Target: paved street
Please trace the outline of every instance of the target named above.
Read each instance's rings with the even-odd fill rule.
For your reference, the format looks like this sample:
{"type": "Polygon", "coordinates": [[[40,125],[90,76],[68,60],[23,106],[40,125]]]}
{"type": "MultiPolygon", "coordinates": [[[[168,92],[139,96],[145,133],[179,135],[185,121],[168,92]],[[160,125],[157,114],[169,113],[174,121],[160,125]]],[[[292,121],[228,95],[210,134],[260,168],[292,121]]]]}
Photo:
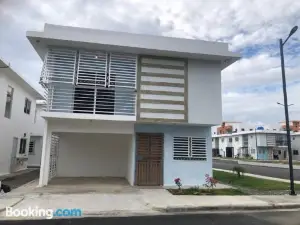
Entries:
{"type": "MultiPolygon", "coordinates": [[[[274,177],[284,179],[289,179],[289,170],[286,168],[276,168],[260,166],[242,165],[241,166],[246,169],[246,173],[250,173],[260,175],[274,177]]],[[[237,161],[223,160],[213,160],[213,167],[218,169],[222,169],[231,170],[234,166],[238,165],[237,161]]],[[[295,180],[300,181],[300,170],[294,170],[294,174],[295,180]]]]}
{"type": "Polygon", "coordinates": [[[106,217],[73,219],[48,220],[40,221],[42,220],[10,221],[0,221],[0,225],[4,224],[11,225],[55,225],[53,224],[62,225],[83,225],[81,224],[90,225],[117,225],[122,224],[139,225],[143,224],[144,225],[197,225],[201,224],[206,225],[277,225],[299,225],[300,217],[300,211],[277,211],[273,212],[261,212],[251,213],[247,212],[241,213],[203,214],[170,215],[168,215],[133,217],[106,217]]]}

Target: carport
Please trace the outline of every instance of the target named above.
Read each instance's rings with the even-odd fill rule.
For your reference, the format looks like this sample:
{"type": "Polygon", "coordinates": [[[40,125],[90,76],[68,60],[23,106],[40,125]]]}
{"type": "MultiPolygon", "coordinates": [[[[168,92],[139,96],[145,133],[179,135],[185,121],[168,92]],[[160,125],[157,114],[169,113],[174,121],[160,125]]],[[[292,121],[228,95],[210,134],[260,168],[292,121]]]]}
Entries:
{"type": "MultiPolygon", "coordinates": [[[[43,186],[49,184],[53,186],[57,185],[64,186],[69,188],[82,186],[90,184],[91,190],[95,190],[96,186],[107,184],[112,185],[123,186],[127,184],[133,185],[134,167],[134,153],[135,145],[133,124],[121,122],[107,121],[73,120],[64,120],[57,119],[53,120],[48,120],[47,127],[48,134],[52,135],[47,140],[49,151],[48,174],[45,175],[47,167],[42,165],[39,186],[43,186]],[[42,177],[48,175],[47,179],[42,177]]],[[[42,160],[47,154],[43,152],[42,160]]]]}

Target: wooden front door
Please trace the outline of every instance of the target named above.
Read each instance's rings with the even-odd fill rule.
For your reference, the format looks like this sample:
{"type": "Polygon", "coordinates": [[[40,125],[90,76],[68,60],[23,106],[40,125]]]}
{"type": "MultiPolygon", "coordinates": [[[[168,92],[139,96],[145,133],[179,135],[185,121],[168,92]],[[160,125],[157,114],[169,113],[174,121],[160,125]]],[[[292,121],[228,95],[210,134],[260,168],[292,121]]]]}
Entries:
{"type": "Polygon", "coordinates": [[[145,186],[158,186],[162,185],[163,179],[162,171],[163,161],[162,157],[163,151],[163,141],[164,137],[163,134],[155,134],[137,133],[137,139],[136,172],[136,177],[135,181],[136,185],[145,186]]]}

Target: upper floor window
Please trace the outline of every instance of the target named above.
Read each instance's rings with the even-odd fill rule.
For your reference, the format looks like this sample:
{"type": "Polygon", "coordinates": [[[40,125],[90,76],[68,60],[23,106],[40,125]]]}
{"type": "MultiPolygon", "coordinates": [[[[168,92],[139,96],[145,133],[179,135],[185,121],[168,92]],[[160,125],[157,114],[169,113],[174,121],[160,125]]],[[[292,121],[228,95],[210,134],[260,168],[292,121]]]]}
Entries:
{"type": "Polygon", "coordinates": [[[232,138],[229,138],[229,142],[232,142],[232,138]]]}
{"type": "Polygon", "coordinates": [[[31,106],[31,101],[27,98],[25,98],[24,113],[29,114],[30,114],[31,106]]]}
{"type": "Polygon", "coordinates": [[[26,150],[26,145],[27,139],[25,138],[21,138],[20,141],[19,154],[25,154],[26,150]]]}
{"type": "Polygon", "coordinates": [[[10,86],[8,86],[6,97],[5,111],[4,116],[7,118],[11,118],[11,112],[12,108],[13,96],[14,89],[10,86]]]}
{"type": "Polygon", "coordinates": [[[137,55],[131,54],[110,52],[98,51],[91,51],[51,47],[49,48],[44,62],[42,75],[41,79],[42,83],[50,82],[66,83],[79,85],[105,87],[119,87],[135,89],[136,81],[137,55]]]}
{"type": "Polygon", "coordinates": [[[235,137],[235,141],[239,141],[239,137],[235,137]]]}

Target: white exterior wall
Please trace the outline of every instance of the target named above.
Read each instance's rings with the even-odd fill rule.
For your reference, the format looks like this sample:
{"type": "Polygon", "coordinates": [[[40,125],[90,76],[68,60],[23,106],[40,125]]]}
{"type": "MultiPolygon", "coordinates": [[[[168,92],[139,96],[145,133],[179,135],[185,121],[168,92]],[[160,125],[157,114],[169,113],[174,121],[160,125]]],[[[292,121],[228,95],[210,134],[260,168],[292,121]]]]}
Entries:
{"type": "Polygon", "coordinates": [[[220,63],[205,61],[189,59],[188,62],[188,122],[192,124],[204,124],[211,125],[220,124],[222,120],[222,109],[221,86],[221,67],[220,63]]]}
{"type": "Polygon", "coordinates": [[[128,168],[128,162],[127,164],[129,146],[132,140],[131,135],[117,134],[89,134],[67,133],[60,133],[59,149],[57,167],[57,177],[94,177],[98,176],[119,177],[126,177],[128,168]]]}
{"type": "Polygon", "coordinates": [[[128,151],[127,166],[127,172],[126,177],[130,185],[134,185],[135,169],[135,164],[136,146],[136,142],[135,135],[132,135],[131,137],[131,141],[129,145],[128,151]]]}
{"type": "Polygon", "coordinates": [[[0,70],[0,93],[1,91],[0,100],[0,141],[1,145],[0,156],[0,174],[6,174],[10,172],[11,157],[13,141],[13,137],[18,137],[18,142],[17,153],[19,150],[20,138],[24,137],[25,132],[27,139],[28,137],[26,152],[24,155],[20,156],[18,164],[15,168],[15,170],[21,170],[27,168],[27,161],[28,153],[29,139],[33,129],[35,109],[36,107],[36,100],[34,96],[30,94],[20,85],[13,80],[1,73],[6,70],[0,70]],[[8,86],[14,87],[13,96],[13,100],[10,119],[4,117],[6,99],[6,95],[8,86]],[[24,113],[25,97],[31,100],[31,109],[29,115],[24,113]]]}
{"type": "Polygon", "coordinates": [[[234,156],[236,156],[239,152],[240,148],[241,150],[242,144],[242,135],[234,135],[236,136],[232,136],[232,146],[234,149],[234,156]],[[238,141],[235,140],[236,137],[238,137],[238,141]]]}
{"type": "Polygon", "coordinates": [[[31,136],[30,141],[34,141],[35,145],[34,148],[34,152],[32,153],[28,153],[28,167],[40,167],[41,163],[42,146],[43,138],[42,136],[31,136]]]}
{"type": "Polygon", "coordinates": [[[249,134],[248,135],[248,147],[250,155],[255,159],[257,159],[257,155],[256,142],[255,134],[253,133],[249,134]],[[252,152],[252,149],[255,149],[255,152],[252,152]]]}
{"type": "Polygon", "coordinates": [[[267,141],[266,136],[268,135],[264,134],[257,133],[257,146],[267,146],[267,141]]]}
{"type": "Polygon", "coordinates": [[[292,142],[291,140],[292,150],[298,150],[299,154],[299,155],[293,155],[293,160],[300,160],[300,139],[300,135],[293,135],[291,136],[292,142]]]}
{"type": "Polygon", "coordinates": [[[174,179],[178,177],[181,179],[184,186],[193,186],[198,185],[200,186],[205,183],[205,174],[212,175],[212,149],[210,127],[196,126],[188,126],[166,125],[136,125],[135,130],[137,132],[155,133],[159,132],[164,133],[163,175],[163,185],[167,187],[174,186],[174,179]],[[207,161],[189,160],[173,160],[173,136],[182,136],[203,137],[207,137],[207,161]]]}
{"type": "Polygon", "coordinates": [[[226,147],[228,147],[228,142],[229,144],[228,138],[230,137],[226,136],[224,137],[220,137],[219,143],[220,155],[223,155],[221,156],[226,157],[226,147]],[[223,143],[222,140],[222,139],[224,139],[223,143]]]}

